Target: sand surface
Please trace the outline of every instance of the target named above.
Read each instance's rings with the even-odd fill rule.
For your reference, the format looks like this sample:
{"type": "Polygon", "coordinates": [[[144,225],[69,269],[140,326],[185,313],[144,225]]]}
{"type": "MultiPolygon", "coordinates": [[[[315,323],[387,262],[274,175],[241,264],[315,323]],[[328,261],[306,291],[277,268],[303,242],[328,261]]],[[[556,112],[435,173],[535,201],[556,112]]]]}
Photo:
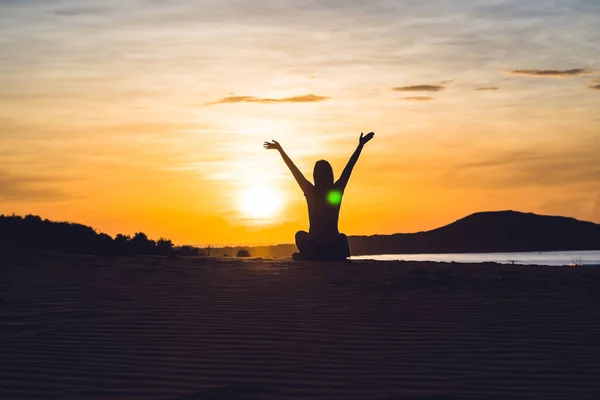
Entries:
{"type": "Polygon", "coordinates": [[[5,256],[0,260],[0,399],[461,399],[600,399],[600,268],[531,267],[403,262],[299,263],[277,260],[218,261],[195,258],[111,258],[32,254],[5,256]]]}

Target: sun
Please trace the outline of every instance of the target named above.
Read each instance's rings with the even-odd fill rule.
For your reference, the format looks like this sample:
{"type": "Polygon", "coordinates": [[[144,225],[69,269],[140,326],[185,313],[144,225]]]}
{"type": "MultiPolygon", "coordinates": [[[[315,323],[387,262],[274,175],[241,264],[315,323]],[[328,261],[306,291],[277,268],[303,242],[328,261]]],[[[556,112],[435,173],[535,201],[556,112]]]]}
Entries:
{"type": "Polygon", "coordinates": [[[250,217],[258,219],[267,218],[273,216],[280,206],[281,204],[281,196],[279,192],[268,187],[251,187],[253,188],[248,188],[242,193],[241,204],[243,211],[250,217]]]}

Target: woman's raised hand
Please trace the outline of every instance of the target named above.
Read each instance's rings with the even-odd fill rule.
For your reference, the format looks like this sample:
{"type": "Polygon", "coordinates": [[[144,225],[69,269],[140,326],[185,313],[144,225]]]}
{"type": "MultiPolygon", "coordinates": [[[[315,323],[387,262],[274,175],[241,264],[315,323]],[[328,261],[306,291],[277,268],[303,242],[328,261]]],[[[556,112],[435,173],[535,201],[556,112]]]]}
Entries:
{"type": "Polygon", "coordinates": [[[266,149],[272,149],[281,150],[281,146],[277,141],[273,140],[272,140],[272,142],[268,142],[266,141],[264,142],[263,147],[266,149]]]}
{"type": "Polygon", "coordinates": [[[364,145],[374,137],[374,132],[371,132],[364,136],[363,135],[362,131],[359,139],[359,143],[360,145],[364,145]]]}

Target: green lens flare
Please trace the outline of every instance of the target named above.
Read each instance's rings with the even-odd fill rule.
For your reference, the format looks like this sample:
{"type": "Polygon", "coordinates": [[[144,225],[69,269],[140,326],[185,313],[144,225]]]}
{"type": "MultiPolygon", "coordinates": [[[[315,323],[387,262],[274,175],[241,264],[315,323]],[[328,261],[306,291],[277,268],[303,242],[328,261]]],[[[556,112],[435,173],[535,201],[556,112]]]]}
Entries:
{"type": "Polygon", "coordinates": [[[327,201],[332,205],[338,205],[341,203],[342,197],[342,193],[338,190],[331,190],[327,195],[327,201]]]}

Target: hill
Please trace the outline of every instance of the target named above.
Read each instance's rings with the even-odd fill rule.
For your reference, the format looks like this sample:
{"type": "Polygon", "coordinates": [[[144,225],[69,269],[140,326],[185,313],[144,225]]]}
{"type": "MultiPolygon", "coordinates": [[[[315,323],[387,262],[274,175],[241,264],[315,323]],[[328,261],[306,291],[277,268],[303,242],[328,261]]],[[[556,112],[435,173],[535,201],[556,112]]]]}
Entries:
{"type": "Polygon", "coordinates": [[[362,236],[350,236],[350,243],[353,255],[380,254],[444,253],[514,252],[521,251],[596,250],[600,249],[600,225],[567,217],[541,215],[511,211],[500,211],[496,212],[482,212],[473,214],[445,226],[429,231],[405,234],[362,236]]]}

